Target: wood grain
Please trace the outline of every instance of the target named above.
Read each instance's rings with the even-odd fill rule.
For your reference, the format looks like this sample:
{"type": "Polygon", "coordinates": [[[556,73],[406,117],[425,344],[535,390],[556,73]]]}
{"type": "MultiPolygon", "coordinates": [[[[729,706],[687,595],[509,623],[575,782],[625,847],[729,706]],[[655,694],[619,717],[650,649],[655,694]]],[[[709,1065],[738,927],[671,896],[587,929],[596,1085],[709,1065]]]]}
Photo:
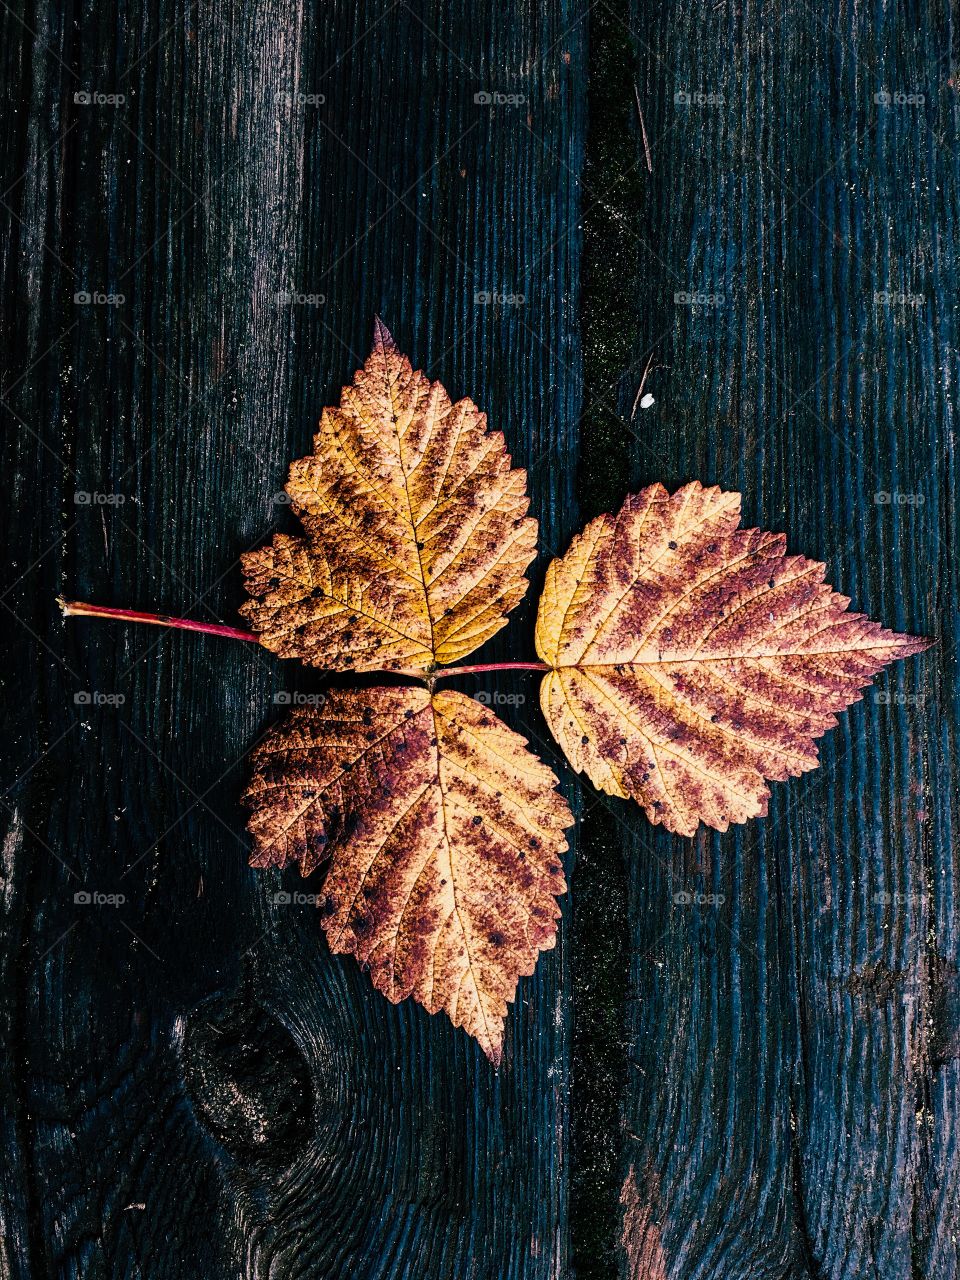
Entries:
{"type": "MultiPolygon", "coordinates": [[[[826,561],[836,586],[889,625],[938,636],[939,648],[887,674],[824,743],[820,772],[774,789],[769,818],[725,835],[678,841],[644,826],[624,807],[610,805],[610,842],[625,847],[631,912],[626,1046],[629,1060],[620,1149],[621,1275],[634,1277],[942,1278],[958,1274],[957,1027],[956,667],[955,416],[958,174],[953,34],[946,5],[778,5],[762,10],[707,2],[682,8],[649,2],[605,9],[601,27],[632,63],[653,164],[648,174],[636,103],[624,94],[606,127],[632,131],[640,199],[613,190],[604,203],[638,226],[641,264],[633,279],[636,338],[611,387],[600,334],[587,342],[587,416],[630,433],[630,456],[596,501],[602,510],[638,481],[674,485],[694,477],[743,491],[746,522],[786,531],[790,549],[826,561]],[[638,383],[651,354],[653,407],[629,419],[638,383]]],[[[590,253],[603,252],[603,219],[588,216],[584,279],[596,281],[590,253]]],[[[600,466],[584,433],[586,474],[600,466]]]]}
{"type": "MultiPolygon", "coordinates": [[[[2,241],[8,496],[2,515],[15,563],[8,595],[13,723],[8,739],[9,838],[4,869],[2,971],[5,1276],[552,1277],[566,1274],[567,1034],[563,943],[520,988],[500,1074],[446,1021],[379,998],[352,960],[329,956],[310,906],[274,904],[274,892],[315,887],[249,870],[239,799],[246,753],[276,717],[275,693],[317,684],[250,645],[58,619],[56,593],[233,621],[241,596],[238,555],[292,522],[276,495],[292,458],[306,451],[318,416],[363,359],[378,311],[419,366],[481,404],[533,478],[534,508],[549,546],[570,533],[576,406],[576,184],[584,142],[583,27],[568,3],[300,5],[293,0],[161,5],[125,12],[39,3],[0,14],[12,127],[5,135],[2,241]],[[125,295],[122,305],[73,303],[78,291],[125,295]],[[475,103],[477,92],[523,95],[520,106],[475,103]],[[124,895],[117,905],[75,903],[75,892],[124,895]],[[125,96],[124,103],[75,103],[74,92],[125,96]],[[550,352],[560,351],[572,376],[557,380],[550,352]],[[523,304],[483,303],[492,294],[523,295],[523,304]]],[[[486,654],[530,647],[530,608],[486,654]]]]}
{"type": "MultiPolygon", "coordinates": [[[[6,90],[0,237],[6,496],[0,518],[12,568],[3,590],[8,697],[0,938],[0,1274],[12,1277],[310,1277],[635,1280],[947,1280],[960,1274],[960,935],[958,885],[956,448],[959,178],[955,21],[947,3],[664,4],[663,0],[521,0],[503,5],[273,0],[162,4],[131,12],[37,1],[0,8],[0,64],[6,90]],[[58,592],[234,623],[241,594],[238,555],[293,522],[274,497],[326,405],[365,356],[377,312],[421,368],[486,409],[529,474],[544,555],[562,552],[574,528],[646,483],[699,480],[742,490],[747,521],[787,532],[790,549],[827,562],[833,583],[888,626],[936,635],[939,647],[885,676],[824,743],[819,772],[775,789],[768,818],[722,836],[672,839],[628,806],[584,792],[577,869],[556,948],[521,986],[500,1074],[443,1020],[379,999],[351,960],[329,956],[309,907],[272,899],[314,884],[250,871],[239,806],[246,754],[277,715],[276,692],[318,690],[319,680],[244,644],[59,619],[58,592]],[[73,302],[83,292],[125,295],[121,305],[73,302]],[[522,95],[523,103],[477,104],[476,92],[522,95]],[[74,101],[75,93],[124,95],[123,103],[74,101]],[[75,901],[76,893],[124,895],[121,903],[75,901]]],[[[554,767],[563,768],[536,709],[533,676],[495,686],[515,702],[496,706],[554,767]]],[[[483,656],[531,655],[533,611],[528,601],[483,656]]]]}

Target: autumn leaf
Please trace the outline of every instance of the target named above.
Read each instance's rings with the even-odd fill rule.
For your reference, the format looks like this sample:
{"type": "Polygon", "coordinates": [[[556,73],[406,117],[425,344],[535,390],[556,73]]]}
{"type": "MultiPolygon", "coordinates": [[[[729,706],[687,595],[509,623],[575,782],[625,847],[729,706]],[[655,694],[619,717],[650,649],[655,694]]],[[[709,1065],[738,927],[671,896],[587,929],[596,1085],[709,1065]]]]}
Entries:
{"type": "Polygon", "coordinates": [[[859,691],[882,666],[928,647],[929,641],[890,632],[863,615],[846,612],[850,601],[824,584],[825,565],[786,554],[784,535],[739,528],[740,496],[693,482],[671,495],[658,483],[627,499],[619,513],[595,518],[548,569],[536,629],[537,652],[551,668],[541,685],[541,704],[550,727],[571,763],[606,793],[639,801],[651,821],[681,835],[692,835],[700,822],[721,830],[767,811],[767,779],[780,781],[818,767],[815,739],[837,724],[834,714],[860,698],[859,691]]]}
{"type": "Polygon", "coordinates": [[[64,613],[117,618],[259,642],[275,653],[333,671],[403,673],[423,685],[331,691],[321,707],[294,711],[253,751],[253,776],[245,794],[256,868],[297,864],[305,876],[324,863],[322,924],[334,952],[354,954],[390,1001],[412,996],[432,1012],[444,1011],[499,1063],[505,1016],[521,975],[532,974],[539,951],[554,946],[570,812],[549,769],[488,709],[459,693],[434,692],[440,676],[547,667],[540,698],[548,724],[573,766],[609,794],[638,800],[652,822],[689,837],[702,823],[720,830],[767,812],[768,782],[817,768],[816,742],[884,665],[928,647],[928,641],[894,633],[847,608],[851,602],[824,583],[825,566],[787,553],[783,535],[739,527],[740,495],[692,482],[671,495],[656,483],[589,525],[548,569],[537,618],[536,647],[543,662],[494,662],[446,669],[497,633],[526,590],[525,571],[536,553],[536,522],[528,516],[524,471],[512,468],[502,437],[468,398],[453,405],[443,387],[415,371],[378,320],[371,354],[336,408],[324,410],[312,454],[292,464],[286,491],[304,530],[242,557],[249,600],[240,611],[254,629],[63,600],[64,613]]]}
{"type": "Polygon", "coordinates": [[[374,985],[394,1003],[410,995],[433,1013],[441,1010],[478,1040],[491,1061],[499,1064],[507,1004],[513,1000],[519,976],[532,974],[539,951],[553,947],[559,910],[555,898],[566,890],[561,858],[572,816],[551,771],[527,750],[525,741],[478,702],[454,691],[432,693],[421,687],[332,690],[321,707],[295,710],[252,753],[253,775],[245,795],[255,847],[251,864],[262,867],[298,863],[304,875],[329,858],[323,889],[322,924],[333,952],[352,953],[368,968],[374,985]]]}
{"type": "Polygon", "coordinates": [[[485,415],[467,398],[452,404],[442,385],[416,372],[378,319],[371,354],[336,409],[324,409],[312,454],[292,464],[286,490],[307,536],[276,535],[269,546],[242,556],[247,590],[252,598],[241,609],[264,646],[278,654],[331,670],[429,670],[470,653],[499,630],[526,590],[525,570],[536,554],[537,521],[527,516],[526,474],[511,467],[502,434],[487,430],[485,415]]]}

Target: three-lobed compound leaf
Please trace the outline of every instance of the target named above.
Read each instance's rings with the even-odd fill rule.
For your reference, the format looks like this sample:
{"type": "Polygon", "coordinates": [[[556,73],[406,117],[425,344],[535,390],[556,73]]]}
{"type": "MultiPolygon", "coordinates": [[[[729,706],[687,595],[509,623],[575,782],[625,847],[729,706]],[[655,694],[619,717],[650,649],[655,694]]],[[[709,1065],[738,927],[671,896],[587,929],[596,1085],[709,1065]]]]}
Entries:
{"type": "MultiPolygon", "coordinates": [[[[538,654],[550,667],[541,685],[541,704],[549,726],[573,766],[610,794],[638,800],[652,822],[689,836],[703,823],[721,830],[767,811],[767,784],[817,767],[815,742],[883,665],[927,647],[928,641],[896,634],[847,609],[850,602],[824,583],[824,565],[786,554],[784,536],[740,527],[740,496],[693,482],[671,495],[658,483],[627,499],[620,512],[593,520],[548,569],[535,631],[538,654]]],[[[294,711],[256,748],[248,791],[254,866],[326,866],[321,917],[332,951],[354,954],[391,1002],[411,996],[432,1012],[443,1010],[499,1063],[505,1016],[521,975],[532,973],[539,951],[553,946],[564,878],[560,860],[571,815],[552,774],[491,711],[463,695],[420,687],[332,691],[321,708],[294,711]]],[[[427,676],[468,654],[498,631],[526,589],[525,571],[536,553],[536,522],[526,515],[525,472],[512,468],[502,435],[487,430],[485,416],[467,398],[453,405],[443,387],[415,371],[378,320],[372,353],[335,409],[325,409],[311,455],[292,464],[286,491],[305,531],[242,557],[249,600],[241,610],[267,649],[331,671],[398,671],[427,676]]]]}
{"type": "MultiPolygon", "coordinates": [[[[553,774],[491,710],[459,693],[433,692],[438,674],[498,632],[526,590],[525,572],[536,553],[536,521],[529,517],[524,471],[512,467],[503,440],[469,398],[453,404],[442,386],[415,370],[378,319],[371,354],[336,408],[324,410],[312,454],[293,463],[286,489],[304,535],[277,535],[267,547],[242,557],[249,599],[241,610],[255,632],[72,602],[63,611],[118,617],[256,639],[276,654],[332,671],[391,672],[419,678],[423,686],[332,690],[318,708],[296,710],[271,731],[252,756],[253,774],[245,795],[256,868],[297,864],[304,876],[324,864],[321,922],[334,952],[354,954],[391,1002],[410,996],[473,1035],[494,1064],[501,1059],[505,1017],[521,976],[532,974],[540,951],[554,946],[571,814],[553,774]]],[[[926,648],[930,641],[895,633],[848,609],[850,601],[824,583],[825,566],[787,553],[783,535],[739,527],[740,495],[692,482],[672,495],[656,483],[592,522],[549,567],[537,615],[536,647],[548,669],[541,686],[542,712],[571,764],[609,794],[638,800],[652,823],[691,837],[702,823],[720,830],[767,812],[768,783],[817,768],[816,742],[884,665],[926,648]]],[[[459,667],[459,674],[540,663],[459,667]]]]}
{"type": "Polygon", "coordinates": [[[551,771],[527,750],[526,742],[477,701],[455,692],[430,692],[420,687],[332,690],[321,707],[295,710],[253,751],[253,775],[243,800],[250,807],[255,867],[297,863],[304,875],[329,858],[323,889],[322,924],[333,952],[351,953],[368,968],[374,985],[394,1003],[410,995],[433,1013],[442,1010],[477,1040],[495,1065],[500,1061],[507,1004],[513,1000],[520,975],[532,974],[539,951],[553,947],[560,910],[555,900],[566,888],[561,860],[572,815],[551,771]]]}
{"type": "Polygon", "coordinates": [[[342,395],[339,407],[324,409],[312,454],[293,463],[285,490],[307,536],[276,535],[270,545],[241,557],[250,600],[240,610],[268,650],[330,670],[428,670],[463,657],[495,634],[526,591],[525,570],[536,554],[537,521],[527,516],[526,472],[512,467],[501,433],[488,430],[485,416],[469,398],[453,404],[442,385],[415,371],[378,319],[371,354],[342,395]]]}
{"type": "Polygon", "coordinates": [[[536,628],[537,651],[550,668],[541,685],[541,704],[548,724],[572,765],[606,793],[639,801],[651,822],[688,836],[702,823],[720,830],[767,812],[767,779],[782,780],[818,767],[814,740],[837,723],[834,713],[852,704],[881,667],[928,647],[928,640],[893,633],[863,615],[847,612],[850,601],[824,583],[825,565],[785,553],[784,535],[740,527],[740,495],[693,482],[671,495],[658,483],[627,499],[619,513],[594,519],[547,572],[536,628]]]}

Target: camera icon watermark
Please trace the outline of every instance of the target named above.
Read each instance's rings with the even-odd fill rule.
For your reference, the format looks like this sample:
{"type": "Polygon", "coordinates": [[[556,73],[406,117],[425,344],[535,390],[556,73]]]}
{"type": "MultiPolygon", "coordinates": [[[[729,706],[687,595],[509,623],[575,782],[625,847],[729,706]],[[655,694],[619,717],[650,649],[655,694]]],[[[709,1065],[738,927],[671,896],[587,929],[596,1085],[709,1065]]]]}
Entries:
{"type": "Polygon", "coordinates": [[[293,290],[279,290],[276,296],[276,302],[278,306],[312,306],[317,307],[324,306],[326,302],[326,295],[318,293],[306,293],[293,290]]]}
{"type": "Polygon", "coordinates": [[[326,704],[326,696],[320,693],[307,693],[296,691],[281,690],[274,693],[273,698],[273,704],[279,706],[308,707],[319,708],[326,704]]]}
{"type": "Polygon", "coordinates": [[[494,291],[475,291],[474,296],[474,305],[524,306],[526,301],[525,295],[521,293],[505,293],[494,291]]]}
{"type": "Polygon", "coordinates": [[[121,93],[105,93],[98,91],[79,90],[74,92],[73,97],[74,104],[82,106],[122,106],[127,102],[126,95],[121,93]]]}
{"type": "Polygon", "coordinates": [[[673,101],[676,106],[687,107],[722,106],[726,103],[724,95],[720,92],[710,92],[687,90],[679,90],[674,93],[673,101]]]}
{"type": "Polygon", "coordinates": [[[926,101],[926,95],[920,92],[912,92],[880,90],[873,95],[873,100],[876,105],[886,108],[905,106],[924,106],[926,101]]]}
{"type": "Polygon", "coordinates": [[[113,306],[118,307],[124,305],[126,300],[125,295],[121,293],[115,294],[98,291],[81,290],[74,293],[73,300],[74,304],[80,306],[113,306]]]}
{"type": "Polygon", "coordinates": [[[916,492],[890,491],[876,491],[873,496],[874,505],[883,506],[923,506],[925,501],[925,494],[916,492]]]}
{"type": "Polygon", "coordinates": [[[105,707],[111,707],[116,708],[122,706],[126,703],[126,695],[119,693],[111,693],[94,690],[80,690],[73,695],[73,701],[76,706],[105,707]]]}
{"type": "Polygon", "coordinates": [[[481,90],[474,93],[473,98],[474,104],[481,106],[520,106],[527,102],[526,96],[521,93],[506,93],[492,90],[488,91],[481,90]]]}
{"type": "Polygon", "coordinates": [[[923,294],[886,290],[874,290],[874,302],[876,306],[907,308],[916,309],[923,305],[925,299],[923,294]]]}
{"type": "Polygon", "coordinates": [[[874,903],[881,905],[909,905],[913,903],[924,904],[930,901],[930,895],[924,891],[913,892],[895,891],[878,891],[872,895],[874,903]]]}
{"type": "Polygon", "coordinates": [[[96,491],[88,491],[76,490],[73,496],[74,504],[78,506],[119,506],[124,504],[126,500],[126,495],[121,493],[107,493],[96,491]]]}
{"type": "Polygon", "coordinates": [[[695,307],[700,307],[706,310],[713,310],[724,306],[724,296],[719,293],[700,291],[674,291],[674,304],[678,306],[695,307]]]}
{"type": "Polygon", "coordinates": [[[922,706],[926,699],[925,694],[921,693],[908,694],[901,692],[894,692],[883,690],[874,690],[874,700],[877,705],[884,706],[922,706]]]}
{"type": "Polygon", "coordinates": [[[320,93],[290,92],[278,91],[275,95],[275,100],[278,105],[293,106],[323,106],[326,102],[326,96],[320,93]]]}

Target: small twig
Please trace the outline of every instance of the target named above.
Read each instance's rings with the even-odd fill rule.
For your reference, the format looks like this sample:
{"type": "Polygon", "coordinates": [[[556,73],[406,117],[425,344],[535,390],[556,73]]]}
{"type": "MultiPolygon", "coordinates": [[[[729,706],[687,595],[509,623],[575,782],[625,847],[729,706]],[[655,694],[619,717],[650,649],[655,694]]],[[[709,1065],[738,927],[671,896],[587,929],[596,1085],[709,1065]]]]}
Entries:
{"type": "Polygon", "coordinates": [[[653,170],[651,154],[641,106],[639,94],[636,84],[633,84],[641,128],[646,160],[648,171],[652,174],[653,170]]]}
{"type": "Polygon", "coordinates": [[[631,422],[634,419],[638,405],[640,401],[653,358],[653,352],[651,351],[634,401],[630,417],[631,422]]]}

